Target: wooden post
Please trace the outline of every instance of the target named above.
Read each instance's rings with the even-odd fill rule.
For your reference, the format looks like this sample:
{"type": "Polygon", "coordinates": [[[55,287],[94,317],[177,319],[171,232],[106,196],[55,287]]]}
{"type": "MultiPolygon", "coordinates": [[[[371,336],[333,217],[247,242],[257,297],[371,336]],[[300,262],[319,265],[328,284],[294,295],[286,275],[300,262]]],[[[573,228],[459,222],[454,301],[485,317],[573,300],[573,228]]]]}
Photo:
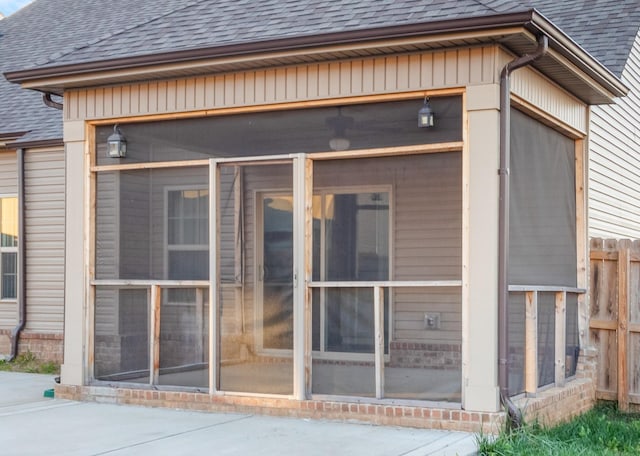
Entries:
{"type": "Polygon", "coordinates": [[[196,330],[196,341],[194,349],[195,349],[197,358],[200,362],[204,362],[204,343],[203,339],[204,335],[204,293],[202,288],[196,288],[195,293],[195,308],[196,330]]]}
{"type": "Polygon", "coordinates": [[[152,285],[151,290],[150,303],[151,301],[150,316],[150,349],[149,353],[150,359],[150,385],[157,385],[159,381],[160,357],[160,325],[161,309],[162,293],[159,285],[152,285]]]}
{"type": "Polygon", "coordinates": [[[374,314],[375,350],[375,373],[376,399],[382,399],[384,396],[384,314],[384,289],[376,285],[373,290],[374,294],[374,314]]]}
{"type": "Polygon", "coordinates": [[[234,294],[235,333],[240,334],[244,333],[244,278],[243,243],[244,243],[242,203],[242,178],[243,174],[240,166],[234,166],[234,183],[233,187],[234,201],[234,284],[235,282],[234,294]]]}
{"type": "Polygon", "coordinates": [[[629,411],[628,359],[627,361],[628,331],[628,318],[629,310],[628,306],[629,288],[630,254],[629,243],[621,240],[618,251],[618,316],[617,339],[618,351],[617,355],[618,367],[618,383],[617,387],[618,405],[619,409],[623,411],[629,411]]]}
{"type": "Polygon", "coordinates": [[[294,161],[293,166],[293,250],[294,254],[293,303],[293,393],[295,400],[305,400],[307,386],[306,379],[305,358],[306,332],[310,330],[305,320],[306,310],[306,282],[307,258],[305,233],[307,213],[306,208],[306,158],[304,154],[299,154],[294,161]]]}
{"type": "Polygon", "coordinates": [[[310,159],[305,159],[305,205],[304,238],[305,261],[304,268],[305,272],[304,285],[305,290],[304,317],[305,344],[304,349],[305,385],[305,396],[309,398],[312,393],[312,293],[312,289],[308,287],[308,283],[312,280],[312,268],[313,246],[312,242],[313,226],[313,161],[310,159]]]}
{"type": "Polygon", "coordinates": [[[555,386],[564,386],[565,382],[566,338],[566,292],[556,292],[555,297],[555,386]]]}
{"type": "Polygon", "coordinates": [[[526,303],[525,301],[525,391],[527,395],[533,397],[537,394],[538,378],[538,371],[537,366],[538,362],[537,343],[537,331],[538,295],[537,291],[528,291],[525,294],[526,303]]]}
{"type": "Polygon", "coordinates": [[[209,163],[209,271],[210,275],[209,280],[209,388],[209,394],[214,395],[219,386],[218,377],[218,355],[219,315],[218,289],[219,285],[218,260],[218,243],[219,235],[218,210],[217,203],[219,184],[219,175],[218,164],[215,159],[211,159],[209,163]]]}

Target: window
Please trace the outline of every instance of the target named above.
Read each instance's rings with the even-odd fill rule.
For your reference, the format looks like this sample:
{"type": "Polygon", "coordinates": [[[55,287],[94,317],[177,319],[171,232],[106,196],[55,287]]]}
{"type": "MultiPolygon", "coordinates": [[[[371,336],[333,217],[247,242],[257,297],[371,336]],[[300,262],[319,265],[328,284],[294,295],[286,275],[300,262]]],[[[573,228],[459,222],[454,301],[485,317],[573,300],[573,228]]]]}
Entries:
{"type": "Polygon", "coordinates": [[[18,234],[18,209],[16,197],[0,198],[0,299],[16,299],[17,293],[17,256],[18,234]]]}
{"type": "MultiPolygon", "coordinates": [[[[389,280],[389,250],[390,228],[389,193],[386,189],[382,191],[368,192],[323,193],[314,197],[314,206],[320,208],[321,219],[314,218],[314,245],[313,266],[314,280],[345,281],[374,281],[389,280]]],[[[318,351],[361,353],[374,353],[374,333],[373,296],[370,288],[330,288],[322,292],[314,291],[313,349],[318,351]]],[[[388,311],[388,296],[385,300],[385,315],[388,311]]],[[[388,318],[385,318],[385,333],[388,333],[388,318]]]]}
{"type": "MultiPolygon", "coordinates": [[[[166,272],[168,280],[205,280],[209,277],[208,190],[199,188],[189,189],[171,190],[167,191],[167,245],[166,272]]],[[[168,293],[169,302],[194,302],[194,289],[170,289],[168,293]]]]}

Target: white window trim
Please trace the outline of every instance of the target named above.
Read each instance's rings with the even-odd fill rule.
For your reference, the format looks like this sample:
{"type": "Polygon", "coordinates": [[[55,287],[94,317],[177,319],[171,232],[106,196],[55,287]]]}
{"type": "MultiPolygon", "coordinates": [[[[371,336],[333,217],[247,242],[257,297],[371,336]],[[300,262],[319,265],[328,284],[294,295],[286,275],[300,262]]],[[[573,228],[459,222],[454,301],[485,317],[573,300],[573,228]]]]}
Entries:
{"type": "MultiPolygon", "coordinates": [[[[169,228],[169,193],[177,191],[204,190],[209,191],[209,185],[207,183],[203,185],[198,184],[182,185],[172,185],[164,187],[163,216],[164,229],[163,230],[163,277],[169,280],[169,252],[174,251],[200,251],[209,252],[209,244],[169,244],[168,234],[169,228]]],[[[196,303],[189,303],[168,301],[168,293],[163,293],[166,305],[185,306],[191,306],[196,303]]],[[[208,233],[205,239],[209,239],[208,233]]],[[[210,220],[210,213],[208,219],[210,220]]]]}
{"type": "MultiPolygon", "coordinates": [[[[2,298],[2,264],[0,260],[0,302],[5,303],[13,303],[17,302],[17,289],[19,282],[20,266],[18,263],[17,252],[18,254],[18,246],[12,247],[2,247],[0,244],[0,257],[2,253],[16,253],[16,298],[2,298]]],[[[15,198],[17,203],[19,204],[18,198],[18,194],[0,194],[0,200],[2,199],[15,198]]],[[[16,214],[16,218],[19,217],[19,209],[16,214]]],[[[21,238],[20,240],[18,236],[18,243],[21,243],[21,238]]]]}

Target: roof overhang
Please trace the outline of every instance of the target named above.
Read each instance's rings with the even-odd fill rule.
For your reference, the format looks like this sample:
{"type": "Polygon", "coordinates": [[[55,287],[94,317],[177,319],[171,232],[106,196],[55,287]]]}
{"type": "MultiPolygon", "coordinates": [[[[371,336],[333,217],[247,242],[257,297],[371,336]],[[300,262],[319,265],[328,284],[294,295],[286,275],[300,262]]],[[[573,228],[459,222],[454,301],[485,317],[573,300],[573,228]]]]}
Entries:
{"type": "Polygon", "coordinates": [[[613,98],[625,95],[629,90],[618,78],[537,11],[533,9],[516,13],[358,30],[335,33],[250,42],[73,64],[50,66],[4,73],[8,81],[21,84],[25,88],[61,95],[67,89],[126,83],[154,79],[166,79],[270,67],[412,52],[498,43],[517,55],[533,52],[538,36],[544,33],[549,39],[550,52],[534,64],[537,69],[583,101],[590,104],[610,103],[613,98]]]}

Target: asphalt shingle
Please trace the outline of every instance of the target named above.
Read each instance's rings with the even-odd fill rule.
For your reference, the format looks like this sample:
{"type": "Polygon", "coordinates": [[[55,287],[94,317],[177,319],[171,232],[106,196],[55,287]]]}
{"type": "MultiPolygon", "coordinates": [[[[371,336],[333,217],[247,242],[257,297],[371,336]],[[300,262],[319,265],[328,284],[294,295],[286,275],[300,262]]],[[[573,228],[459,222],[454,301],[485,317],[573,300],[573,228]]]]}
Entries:
{"type": "MultiPolygon", "coordinates": [[[[535,7],[617,75],[621,74],[640,24],[640,0],[495,0],[264,0],[260,2],[245,0],[115,0],[107,2],[100,0],[39,0],[0,22],[0,72],[66,64],[83,63],[117,58],[293,37],[299,37],[388,26],[475,17],[520,11],[535,7]]],[[[60,112],[44,106],[39,94],[21,89],[3,80],[0,84],[0,132],[31,130],[30,139],[61,138],[62,121],[60,112]]]]}

